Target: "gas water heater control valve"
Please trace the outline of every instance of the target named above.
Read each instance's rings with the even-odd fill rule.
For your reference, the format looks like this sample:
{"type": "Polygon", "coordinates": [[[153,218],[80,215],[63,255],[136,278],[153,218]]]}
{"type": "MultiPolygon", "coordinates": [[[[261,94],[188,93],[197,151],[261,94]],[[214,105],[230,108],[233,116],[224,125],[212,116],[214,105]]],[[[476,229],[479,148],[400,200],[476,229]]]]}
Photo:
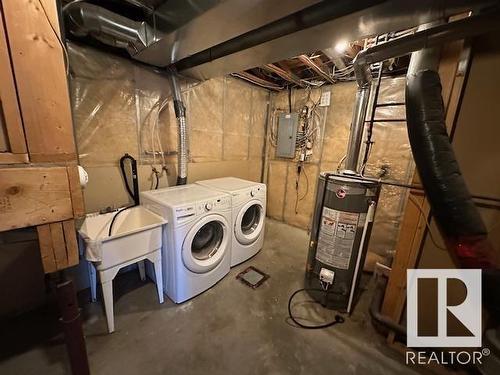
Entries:
{"type": "Polygon", "coordinates": [[[334,276],[335,275],[334,271],[324,268],[323,267],[320,271],[319,278],[321,282],[328,284],[333,284],[334,276]]]}

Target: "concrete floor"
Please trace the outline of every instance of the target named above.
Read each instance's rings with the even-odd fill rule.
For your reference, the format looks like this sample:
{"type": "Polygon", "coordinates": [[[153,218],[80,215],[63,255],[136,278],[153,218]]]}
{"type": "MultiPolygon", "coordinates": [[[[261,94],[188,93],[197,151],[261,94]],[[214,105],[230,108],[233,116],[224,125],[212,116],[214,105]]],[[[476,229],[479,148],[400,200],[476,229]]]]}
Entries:
{"type": "MultiPolygon", "coordinates": [[[[120,275],[115,282],[115,316],[116,332],[108,336],[101,303],[86,304],[83,309],[85,335],[92,374],[310,374],[387,374],[416,373],[404,365],[404,358],[386,347],[383,338],[373,330],[368,314],[369,291],[364,292],[352,316],[343,324],[320,330],[306,330],[294,327],[287,319],[287,301],[291,293],[302,286],[308,239],[307,232],[268,219],[265,245],[262,251],[251,260],[231,270],[230,274],[209,291],[181,305],[176,305],[167,299],[164,305],[158,305],[154,284],[141,282],[135,272],[120,275]],[[255,291],[244,285],[234,277],[251,264],[270,275],[269,279],[255,291]]],[[[0,374],[65,374],[69,372],[62,335],[48,326],[58,327],[53,320],[46,322],[55,315],[47,312],[17,322],[25,328],[14,329],[18,334],[5,332],[3,348],[9,347],[12,352],[1,355],[0,374]]],[[[331,319],[334,313],[306,303],[296,305],[296,316],[309,316],[312,320],[331,319]]],[[[305,295],[296,300],[308,300],[305,295]]]]}

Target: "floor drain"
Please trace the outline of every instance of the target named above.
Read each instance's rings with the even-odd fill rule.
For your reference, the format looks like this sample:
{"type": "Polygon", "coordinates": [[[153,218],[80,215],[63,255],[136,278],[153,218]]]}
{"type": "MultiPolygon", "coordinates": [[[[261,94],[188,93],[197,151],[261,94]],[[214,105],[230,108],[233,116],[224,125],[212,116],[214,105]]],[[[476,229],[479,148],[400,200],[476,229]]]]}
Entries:
{"type": "Polygon", "coordinates": [[[269,275],[266,274],[252,266],[250,266],[236,276],[236,278],[242,281],[243,283],[252,288],[255,289],[264,283],[264,281],[268,279],[269,275]]]}

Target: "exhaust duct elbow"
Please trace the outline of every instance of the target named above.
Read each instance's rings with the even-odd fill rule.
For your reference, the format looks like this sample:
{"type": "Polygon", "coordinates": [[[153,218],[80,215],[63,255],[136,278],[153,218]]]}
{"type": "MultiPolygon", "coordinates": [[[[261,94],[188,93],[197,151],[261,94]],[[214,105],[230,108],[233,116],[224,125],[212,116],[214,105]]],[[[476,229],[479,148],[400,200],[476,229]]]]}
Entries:
{"type": "Polygon", "coordinates": [[[67,30],[73,35],[77,37],[83,37],[90,36],[107,45],[125,49],[130,53],[131,57],[154,43],[158,40],[157,32],[146,23],[142,22],[134,21],[96,5],[82,2],[75,2],[67,5],[64,9],[64,14],[67,30]]]}

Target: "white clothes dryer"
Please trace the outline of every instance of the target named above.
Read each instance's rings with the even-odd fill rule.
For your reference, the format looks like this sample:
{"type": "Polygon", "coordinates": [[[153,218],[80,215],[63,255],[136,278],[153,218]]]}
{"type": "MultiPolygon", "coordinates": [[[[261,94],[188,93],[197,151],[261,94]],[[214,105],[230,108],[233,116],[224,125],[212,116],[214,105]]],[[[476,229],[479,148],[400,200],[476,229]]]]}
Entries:
{"type": "Polygon", "coordinates": [[[254,182],[232,177],[227,177],[208,180],[198,181],[196,184],[210,188],[216,191],[224,192],[231,195],[232,209],[232,227],[231,267],[248,260],[260,251],[263,245],[265,228],[266,204],[266,184],[254,182]]]}

